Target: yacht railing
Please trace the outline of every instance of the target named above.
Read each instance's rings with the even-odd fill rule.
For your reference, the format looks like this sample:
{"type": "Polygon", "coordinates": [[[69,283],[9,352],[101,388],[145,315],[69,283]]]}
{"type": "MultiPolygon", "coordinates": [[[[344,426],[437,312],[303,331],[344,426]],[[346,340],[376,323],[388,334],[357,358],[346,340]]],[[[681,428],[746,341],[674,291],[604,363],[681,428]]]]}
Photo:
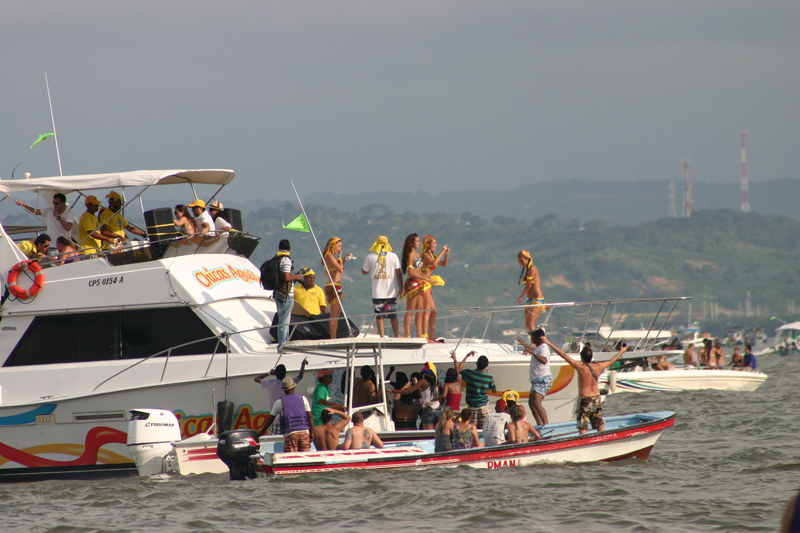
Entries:
{"type": "MultiPolygon", "coordinates": [[[[568,352],[577,352],[587,339],[587,333],[594,333],[593,341],[600,338],[600,331],[606,318],[614,322],[609,336],[618,329],[620,323],[627,315],[625,314],[631,306],[640,307],[658,302],[658,307],[642,337],[630,351],[650,351],[656,348],[658,336],[664,330],[678,303],[692,299],[688,297],[602,300],[586,302],[565,302],[548,304],[543,321],[536,326],[548,331],[555,311],[564,311],[574,316],[582,317],[582,314],[573,312],[576,308],[588,308],[586,314],[580,342],[577,347],[569,346],[568,352]],[[596,307],[603,310],[596,327],[591,320],[596,307]],[[619,305],[623,306],[615,320],[613,307],[619,305]],[[663,318],[657,330],[655,325],[663,318]],[[669,304],[669,312],[663,311],[669,304]]],[[[469,319],[467,324],[459,337],[450,339],[457,347],[464,341],[480,340],[484,341],[495,316],[521,312],[525,306],[505,306],[479,307],[453,307],[436,309],[440,320],[442,313],[451,313],[447,318],[469,319]],[[469,331],[476,319],[484,316],[487,320],[481,337],[468,337],[469,331]]],[[[206,337],[171,347],[141,359],[104,380],[95,387],[94,392],[104,384],[145,362],[159,356],[166,355],[159,382],[163,381],[172,353],[178,349],[215,339],[216,343],[203,377],[207,377],[221,343],[225,343],[226,354],[225,377],[227,391],[228,377],[228,360],[230,353],[230,340],[232,336],[262,331],[276,327],[271,325],[230,332],[224,332],[219,335],[206,337]]],[[[292,340],[299,326],[320,323],[328,323],[333,319],[327,318],[308,320],[298,323],[290,323],[288,340],[292,340]]],[[[608,344],[613,340],[607,337],[603,343],[594,342],[593,347],[596,352],[616,351],[616,347],[608,344]]],[[[366,323],[366,317],[370,318],[369,327],[365,328],[364,335],[366,337],[377,315],[373,314],[351,315],[350,319],[362,319],[362,323],[366,323]]],[[[429,309],[410,311],[414,314],[433,311],[429,309]]],[[[566,327],[568,331],[575,332],[568,326],[560,326],[558,334],[566,327]]],[[[397,312],[398,317],[405,314],[407,312],[397,312]]],[[[327,352],[326,356],[337,357],[327,352]]],[[[563,334],[566,341],[568,334],[563,334]]],[[[343,320],[343,316],[335,320],[343,320]]],[[[385,328],[390,326],[384,322],[385,328]]],[[[625,339],[618,339],[619,343],[625,339]]],[[[554,337],[551,331],[549,336],[554,337]]]]}

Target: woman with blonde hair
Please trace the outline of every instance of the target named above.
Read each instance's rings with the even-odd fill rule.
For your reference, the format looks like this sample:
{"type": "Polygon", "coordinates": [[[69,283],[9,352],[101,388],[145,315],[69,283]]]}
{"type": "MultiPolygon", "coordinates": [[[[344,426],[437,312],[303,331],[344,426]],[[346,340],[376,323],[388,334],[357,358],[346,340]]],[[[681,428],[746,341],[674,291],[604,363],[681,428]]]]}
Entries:
{"type": "Polygon", "coordinates": [[[525,327],[529,333],[533,332],[536,328],[536,323],[540,314],[545,308],[540,276],[538,269],[533,264],[530,253],[526,250],[522,250],[517,254],[518,263],[522,266],[522,270],[518,284],[521,284],[524,277],[525,285],[517,301],[517,305],[521,305],[523,297],[527,297],[525,309],[525,327]]]}
{"type": "Polygon", "coordinates": [[[437,425],[435,431],[435,453],[452,450],[452,441],[455,413],[450,407],[445,407],[442,412],[442,416],[437,425]]]}
{"type": "Polygon", "coordinates": [[[419,234],[413,233],[408,235],[404,243],[401,262],[402,272],[407,278],[404,285],[403,296],[406,300],[406,307],[407,311],[404,318],[405,337],[410,337],[410,329],[411,319],[413,315],[417,337],[428,338],[427,314],[418,310],[425,309],[426,297],[425,293],[429,291],[433,283],[430,277],[422,271],[423,263],[416,250],[420,245],[419,234]]]}
{"type": "Polygon", "coordinates": [[[338,319],[341,312],[341,305],[343,298],[343,294],[341,281],[341,277],[344,270],[344,263],[354,258],[349,252],[343,259],[342,254],[342,242],[340,238],[334,236],[328,240],[323,251],[322,267],[325,267],[325,275],[327,282],[324,287],[324,291],[331,319],[329,323],[330,339],[337,339],[338,319]]]}
{"type": "MultiPolygon", "coordinates": [[[[433,275],[433,271],[439,266],[446,267],[449,263],[449,257],[450,249],[448,245],[444,245],[440,253],[436,255],[437,241],[432,235],[426,235],[422,241],[422,253],[421,257],[423,262],[422,272],[430,277],[434,282],[434,286],[445,284],[441,277],[433,275]]],[[[433,296],[432,288],[425,294],[426,300],[424,309],[429,309],[427,320],[428,326],[427,331],[429,339],[435,340],[435,329],[437,313],[433,296]]]]}

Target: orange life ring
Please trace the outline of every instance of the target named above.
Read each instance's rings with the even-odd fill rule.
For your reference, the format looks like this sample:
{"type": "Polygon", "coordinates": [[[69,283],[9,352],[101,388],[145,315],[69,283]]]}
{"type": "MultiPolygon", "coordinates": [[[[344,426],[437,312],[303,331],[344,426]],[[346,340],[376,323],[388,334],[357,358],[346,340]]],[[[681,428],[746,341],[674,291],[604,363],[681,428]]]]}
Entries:
{"type": "Polygon", "coordinates": [[[42,267],[36,262],[29,260],[15,265],[9,272],[7,281],[7,285],[10,293],[20,299],[30,299],[37,295],[39,291],[43,286],[45,280],[42,271],[42,267]],[[28,289],[22,289],[17,284],[17,279],[19,274],[23,269],[35,274],[34,275],[33,285],[28,289]]]}

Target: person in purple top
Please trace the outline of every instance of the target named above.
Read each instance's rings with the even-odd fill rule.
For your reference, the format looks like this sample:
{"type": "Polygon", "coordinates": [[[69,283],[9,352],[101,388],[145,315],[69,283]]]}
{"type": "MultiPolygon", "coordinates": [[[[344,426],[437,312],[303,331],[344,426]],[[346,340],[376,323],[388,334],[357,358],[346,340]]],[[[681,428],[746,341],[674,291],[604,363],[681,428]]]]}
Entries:
{"type": "Polygon", "coordinates": [[[282,382],[282,388],[285,396],[274,403],[266,423],[259,433],[259,437],[266,433],[277,417],[279,419],[281,432],[284,436],[284,452],[298,452],[310,451],[310,432],[313,427],[313,419],[309,402],[304,396],[295,394],[296,383],[291,377],[285,377],[282,382]]]}
{"type": "Polygon", "coordinates": [[[746,345],[744,358],[743,360],[744,368],[754,371],[757,369],[756,357],[753,355],[751,345],[746,345]]]}

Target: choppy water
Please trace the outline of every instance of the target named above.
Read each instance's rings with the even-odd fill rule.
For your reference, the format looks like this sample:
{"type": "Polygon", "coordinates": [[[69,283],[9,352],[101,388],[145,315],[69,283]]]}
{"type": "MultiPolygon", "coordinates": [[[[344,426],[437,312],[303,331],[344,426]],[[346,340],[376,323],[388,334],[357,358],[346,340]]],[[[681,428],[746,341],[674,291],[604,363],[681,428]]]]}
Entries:
{"type": "Polygon", "coordinates": [[[608,399],[607,415],[670,409],[677,412],[676,424],[661,437],[648,461],[632,460],[616,463],[532,467],[502,470],[475,470],[468,467],[410,472],[355,472],[269,481],[228,482],[227,474],[161,480],[134,478],[94,482],[79,481],[0,485],[0,531],[88,532],[195,531],[249,532],[254,530],[383,532],[392,530],[479,531],[496,528],[545,532],[776,531],[784,504],[800,485],[800,454],[797,433],[800,404],[796,384],[800,378],[800,358],[761,357],[759,364],[771,377],[754,393],[702,391],[683,393],[618,394],[608,399]]]}

